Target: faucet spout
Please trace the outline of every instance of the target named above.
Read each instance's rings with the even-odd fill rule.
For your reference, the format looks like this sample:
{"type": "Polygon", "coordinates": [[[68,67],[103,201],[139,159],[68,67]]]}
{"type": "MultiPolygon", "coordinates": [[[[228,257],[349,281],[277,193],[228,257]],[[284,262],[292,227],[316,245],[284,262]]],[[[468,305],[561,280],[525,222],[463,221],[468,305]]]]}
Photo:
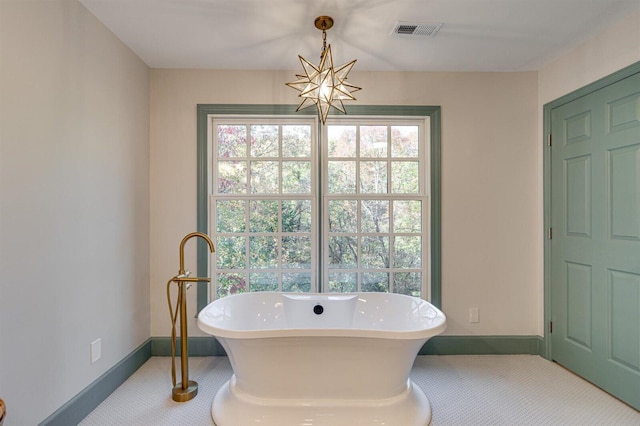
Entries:
{"type": "Polygon", "coordinates": [[[178,274],[185,274],[184,263],[184,247],[187,241],[194,237],[199,237],[205,240],[209,246],[210,251],[211,253],[215,252],[214,244],[211,240],[206,234],[199,232],[193,232],[186,235],[182,240],[180,244],[180,268],[178,274]]]}

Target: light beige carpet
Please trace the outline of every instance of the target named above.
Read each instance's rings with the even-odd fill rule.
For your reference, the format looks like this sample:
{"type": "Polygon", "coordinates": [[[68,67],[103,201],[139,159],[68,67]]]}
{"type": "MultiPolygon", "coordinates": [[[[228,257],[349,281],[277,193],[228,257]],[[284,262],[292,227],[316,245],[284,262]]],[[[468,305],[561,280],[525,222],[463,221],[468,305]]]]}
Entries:
{"type": "MultiPolygon", "coordinates": [[[[412,380],[423,389],[432,405],[432,426],[448,425],[454,426],[477,425],[573,425],[640,426],[640,413],[556,364],[537,356],[525,355],[487,355],[483,356],[418,356],[411,374],[412,380]]],[[[190,378],[199,383],[199,394],[191,401],[179,404],[171,400],[170,358],[154,357],[147,362],[100,405],[81,422],[82,426],[126,425],[137,426],[213,426],[210,410],[215,393],[233,373],[226,357],[189,358],[190,378]]]]}

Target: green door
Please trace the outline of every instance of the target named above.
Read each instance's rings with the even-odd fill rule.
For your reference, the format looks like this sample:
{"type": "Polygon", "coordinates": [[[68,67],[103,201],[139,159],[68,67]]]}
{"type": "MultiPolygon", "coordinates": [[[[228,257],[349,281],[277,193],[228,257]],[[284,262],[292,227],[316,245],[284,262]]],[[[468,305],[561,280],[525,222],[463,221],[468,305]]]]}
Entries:
{"type": "Polygon", "coordinates": [[[640,410],[640,72],[551,110],[551,223],[552,227],[551,252],[551,358],[634,407],[640,410]]]}

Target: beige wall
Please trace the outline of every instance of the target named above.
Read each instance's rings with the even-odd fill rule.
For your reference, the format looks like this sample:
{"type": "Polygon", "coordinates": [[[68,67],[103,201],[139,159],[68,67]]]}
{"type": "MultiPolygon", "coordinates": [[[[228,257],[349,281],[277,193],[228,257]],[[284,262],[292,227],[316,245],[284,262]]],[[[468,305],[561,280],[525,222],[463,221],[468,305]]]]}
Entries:
{"type": "Polygon", "coordinates": [[[539,100],[541,106],[568,93],[636,62],[640,60],[640,9],[620,21],[610,26],[548,64],[539,71],[539,100]]]}
{"type": "Polygon", "coordinates": [[[0,12],[0,296],[0,395],[9,407],[5,426],[36,425],[134,350],[150,336],[149,275],[149,70],[140,60],[75,0],[0,0],[0,12]],[[102,338],[102,359],[90,365],[89,344],[97,338],[102,338]]]}
{"type": "MultiPolygon", "coordinates": [[[[364,88],[357,94],[360,105],[384,104],[395,105],[440,105],[442,109],[442,192],[443,308],[449,319],[448,334],[483,335],[534,335],[540,333],[542,276],[541,267],[542,245],[538,198],[537,142],[537,73],[358,73],[354,70],[350,76],[352,82],[364,88]],[[480,324],[468,323],[469,307],[480,308],[480,324]]],[[[296,72],[177,70],[153,69],[151,75],[151,296],[152,336],[167,336],[171,332],[164,283],[178,271],[178,245],[183,235],[196,229],[196,104],[201,103],[296,104],[296,92],[284,85],[296,72]]],[[[188,246],[187,269],[194,271],[195,248],[188,246]]],[[[195,308],[195,291],[191,289],[188,302],[191,309],[195,308]]],[[[189,332],[193,335],[200,334],[192,319],[189,332]]]]}

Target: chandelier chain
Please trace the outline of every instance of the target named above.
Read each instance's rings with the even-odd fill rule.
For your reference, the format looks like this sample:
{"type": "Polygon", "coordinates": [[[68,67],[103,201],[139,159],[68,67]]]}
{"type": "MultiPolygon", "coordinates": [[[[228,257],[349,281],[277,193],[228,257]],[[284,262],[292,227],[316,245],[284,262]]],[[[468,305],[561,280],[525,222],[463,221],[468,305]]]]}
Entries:
{"type": "Polygon", "coordinates": [[[326,32],[325,28],[326,24],[323,23],[322,35],[323,45],[320,58],[321,60],[324,56],[326,51],[326,32]]]}

